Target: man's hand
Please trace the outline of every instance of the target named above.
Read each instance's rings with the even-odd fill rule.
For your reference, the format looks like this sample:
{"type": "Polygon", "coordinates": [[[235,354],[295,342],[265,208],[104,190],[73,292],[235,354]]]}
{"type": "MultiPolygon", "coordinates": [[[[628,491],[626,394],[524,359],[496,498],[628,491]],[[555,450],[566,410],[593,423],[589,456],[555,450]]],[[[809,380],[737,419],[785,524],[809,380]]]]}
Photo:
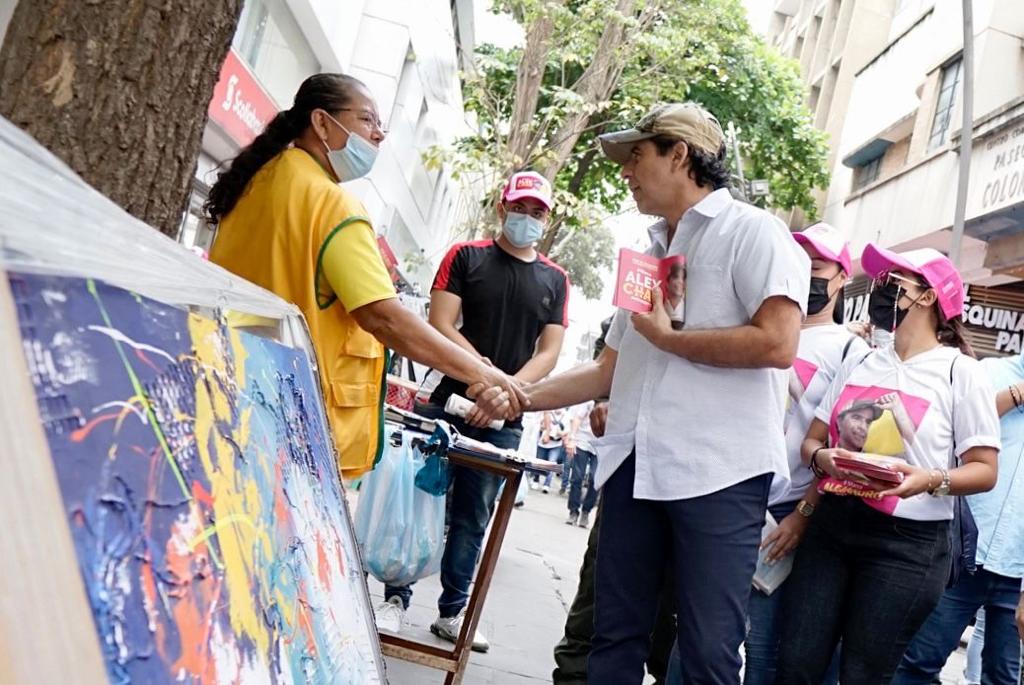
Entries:
{"type": "Polygon", "coordinates": [[[563,446],[565,450],[567,457],[571,459],[575,456],[576,450],[576,446],[575,441],[567,437],[563,439],[563,446]]]}
{"type": "Polygon", "coordinates": [[[637,332],[658,348],[665,335],[672,332],[671,321],[668,310],[666,309],[660,287],[656,287],[651,290],[653,299],[651,312],[645,314],[633,313],[631,319],[633,325],[637,332]]]}
{"type": "Polygon", "coordinates": [[[809,518],[794,511],[781,521],[776,529],[769,534],[761,545],[761,549],[768,549],[765,559],[767,563],[772,564],[790,554],[798,545],[807,529],[809,518]]]}
{"type": "Polygon", "coordinates": [[[605,433],[608,413],[609,403],[605,401],[596,403],[590,414],[589,419],[592,431],[596,437],[602,437],[605,433]]]}
{"type": "Polygon", "coordinates": [[[484,427],[494,419],[514,419],[521,415],[523,410],[529,406],[529,400],[516,380],[493,367],[485,368],[484,379],[469,386],[467,392],[469,399],[476,400],[476,405],[469,411],[464,419],[469,426],[484,427]]]}

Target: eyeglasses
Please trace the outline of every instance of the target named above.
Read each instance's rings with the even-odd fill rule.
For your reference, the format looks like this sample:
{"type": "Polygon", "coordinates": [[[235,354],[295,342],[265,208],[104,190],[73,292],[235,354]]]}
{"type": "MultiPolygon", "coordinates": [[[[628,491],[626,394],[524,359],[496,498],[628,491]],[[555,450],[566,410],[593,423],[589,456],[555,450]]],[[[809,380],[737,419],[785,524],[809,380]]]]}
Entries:
{"type": "Polygon", "coordinates": [[[337,111],[347,111],[357,113],[357,119],[366,124],[369,128],[378,130],[383,135],[387,135],[388,131],[383,127],[383,123],[373,112],[364,109],[348,108],[341,108],[337,111]]]}
{"type": "Polygon", "coordinates": [[[880,275],[872,281],[874,287],[882,287],[892,285],[896,285],[904,287],[910,285],[925,289],[932,288],[927,283],[923,283],[911,278],[906,277],[892,272],[888,272],[880,275]]]}

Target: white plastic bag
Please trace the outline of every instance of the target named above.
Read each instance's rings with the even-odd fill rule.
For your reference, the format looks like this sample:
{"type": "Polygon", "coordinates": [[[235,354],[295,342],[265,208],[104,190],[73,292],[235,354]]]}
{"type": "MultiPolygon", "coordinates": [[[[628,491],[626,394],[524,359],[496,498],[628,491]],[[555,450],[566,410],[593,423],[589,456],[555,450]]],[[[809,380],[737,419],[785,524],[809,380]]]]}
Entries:
{"type": "Polygon", "coordinates": [[[445,496],[429,494],[415,485],[416,474],[424,467],[426,459],[420,450],[411,446],[409,436],[403,436],[401,445],[388,444],[380,461],[372,472],[364,477],[355,519],[356,534],[363,552],[364,569],[384,584],[403,586],[438,572],[443,551],[445,496]]]}

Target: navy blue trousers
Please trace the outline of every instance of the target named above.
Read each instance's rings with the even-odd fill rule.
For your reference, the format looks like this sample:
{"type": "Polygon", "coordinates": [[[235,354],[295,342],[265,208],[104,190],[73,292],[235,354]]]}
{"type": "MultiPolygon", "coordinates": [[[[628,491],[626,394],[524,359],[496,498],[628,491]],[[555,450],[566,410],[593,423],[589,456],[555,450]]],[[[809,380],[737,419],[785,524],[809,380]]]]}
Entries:
{"type": "Polygon", "coordinates": [[[640,685],[667,568],[673,568],[678,620],[678,640],[684,680],[688,685],[739,683],[740,660],[739,647],[745,636],[746,613],[768,498],[770,475],[765,474],[705,496],[682,500],[659,501],[634,499],[635,456],[630,456],[604,485],[596,571],[594,638],[588,665],[589,685],[640,685]]]}

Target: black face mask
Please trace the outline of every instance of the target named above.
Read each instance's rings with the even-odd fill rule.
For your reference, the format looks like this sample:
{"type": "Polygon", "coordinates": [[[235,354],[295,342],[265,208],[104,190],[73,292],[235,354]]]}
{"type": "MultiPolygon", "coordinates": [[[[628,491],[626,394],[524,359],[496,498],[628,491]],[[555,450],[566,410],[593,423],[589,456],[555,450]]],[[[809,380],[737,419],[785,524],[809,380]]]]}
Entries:
{"type": "Polygon", "coordinates": [[[811,277],[807,307],[807,315],[814,315],[822,311],[828,304],[832,298],[828,293],[828,286],[832,279],[828,279],[819,277],[811,277]]]}
{"type": "Polygon", "coordinates": [[[888,283],[873,288],[870,294],[868,304],[868,313],[870,321],[877,328],[890,332],[894,332],[908,314],[909,309],[899,309],[897,302],[906,291],[895,283],[888,283]]]}

